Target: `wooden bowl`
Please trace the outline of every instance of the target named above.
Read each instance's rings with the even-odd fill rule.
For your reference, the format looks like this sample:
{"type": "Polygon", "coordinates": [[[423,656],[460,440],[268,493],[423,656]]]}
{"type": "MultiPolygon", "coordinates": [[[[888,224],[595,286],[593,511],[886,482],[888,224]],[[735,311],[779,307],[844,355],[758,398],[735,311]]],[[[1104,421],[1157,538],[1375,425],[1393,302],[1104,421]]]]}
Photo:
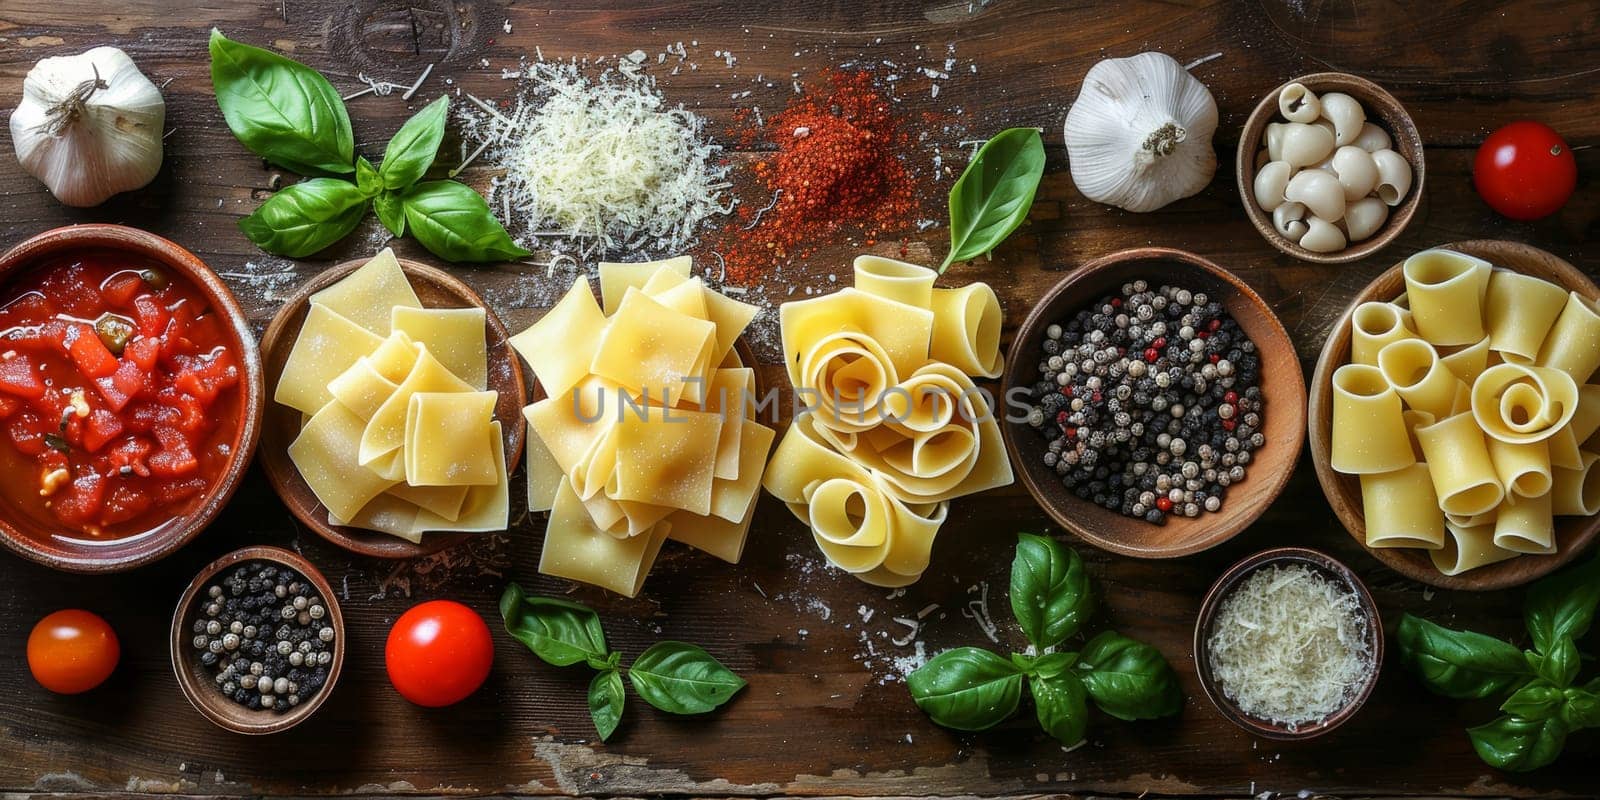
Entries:
{"type": "Polygon", "coordinates": [[[251,546],[228,553],[202,569],[187,587],[173,615],[169,648],[174,671],[183,694],[194,708],[216,725],[236,733],[254,735],[277,733],[296,726],[312,715],[331,693],[340,676],[346,650],[346,629],[336,594],[321,572],[307,560],[294,552],[279,547],[251,546]],[[305,701],[283,713],[262,709],[253,710],[234,702],[220,692],[191,645],[192,631],[190,626],[199,612],[200,594],[212,579],[224,571],[249,561],[267,561],[291,569],[311,582],[328,611],[327,620],[335,631],[333,654],[326,683],[305,701]]]}
{"type": "Polygon", "coordinates": [[[1192,650],[1199,680],[1207,696],[1223,716],[1247,732],[1264,738],[1289,741],[1310,739],[1323,735],[1345,723],[1360,710],[1376,686],[1383,661],[1384,637],[1381,617],[1372,597],[1363,583],[1347,566],[1320,552],[1304,548],[1288,547],[1267,550],[1244,559],[1226,571],[1210,588],[1204,598],[1196,623],[1192,650]],[[1345,706],[1325,719],[1290,730],[1287,726],[1258,719],[1245,714],[1223,691],[1212,672],[1208,641],[1221,602],[1244,580],[1261,567],[1303,563],[1329,578],[1345,585],[1355,594],[1367,622],[1368,644],[1372,655],[1370,675],[1345,706]]]}
{"type": "MultiPolygon", "coordinates": [[[[476,533],[426,533],[420,545],[380,532],[329,524],[326,511],[289,458],[288,449],[302,427],[300,411],[269,401],[263,419],[261,461],[269,481],[294,517],[321,537],[351,552],[370,557],[404,559],[435,553],[475,537],[476,533]]],[[[499,393],[494,417],[501,422],[508,474],[514,471],[523,453],[526,430],[522,410],[528,398],[520,359],[507,342],[511,335],[497,316],[468,285],[442,270],[401,258],[401,268],[426,307],[482,307],[486,311],[489,388],[499,393]]],[[[345,277],[366,263],[366,259],[340,263],[315,276],[286,301],[264,331],[261,346],[268,398],[273,394],[310,306],[310,296],[345,277]]]]}
{"type": "Polygon", "coordinates": [[[1304,75],[1286,82],[1264,97],[1248,119],[1241,133],[1236,156],[1236,174],[1238,190],[1247,215],[1264,239],[1280,251],[1304,261],[1326,264],[1347,263],[1377,252],[1398,237],[1417,212],[1425,184],[1425,163],[1422,138],[1411,117],[1394,97],[1376,84],[1354,75],[1334,71],[1304,75]],[[1273,226],[1271,215],[1254,202],[1255,163],[1268,123],[1283,120],[1279,114],[1278,98],[1283,87],[1297,81],[1319,95],[1325,92],[1343,92],[1360,102],[1371,121],[1383,128],[1391,137],[1395,151],[1405,157],[1414,172],[1411,190],[1399,205],[1392,208],[1383,226],[1369,238],[1333,253],[1312,252],[1281,235],[1273,226]]]}
{"type": "MultiPolygon", "coordinates": [[[[1359,478],[1334,472],[1329,462],[1331,431],[1332,373],[1348,361],[1351,347],[1351,318],[1355,308],[1366,301],[1390,301],[1405,291],[1401,262],[1380,275],[1356,296],[1331,331],[1315,368],[1309,406],[1309,429],[1310,449],[1316,474],[1331,507],[1349,533],[1365,548],[1366,534],[1359,478]]],[[[1551,555],[1525,555],[1452,576],[1441,575],[1423,549],[1367,548],[1370,553],[1392,569],[1412,579],[1441,588],[1476,591],[1505,589],[1531,582],[1574,560],[1595,538],[1600,529],[1600,518],[1557,517],[1555,533],[1558,551],[1551,555]]],[[[1600,290],[1586,275],[1559,257],[1524,243],[1492,240],[1454,242],[1441,246],[1550,282],[1592,298],[1600,296],[1600,290]]]]}
{"type": "Polygon", "coordinates": [[[1102,549],[1140,558],[1172,558],[1193,554],[1225,542],[1253,523],[1285,488],[1300,452],[1305,422],[1305,386],[1301,368],[1288,334],[1263,299],[1234,274],[1193,253],[1167,248],[1139,248],[1110,254],[1075,269],[1043,295],[1015,334],[1003,378],[1004,396],[1010,399],[1012,390],[1024,390],[1037,381],[1037,366],[1043,357],[1041,345],[1047,325],[1064,321],[1095,299],[1118,292],[1122,284],[1142,278],[1154,285],[1169,284],[1206,292],[1218,299],[1256,345],[1261,363],[1265,445],[1255,453],[1245,481],[1231,486],[1221,510],[1193,518],[1170,516],[1164,526],[1128,517],[1077,498],[1041,460],[1048,444],[1022,420],[1008,414],[1001,426],[1006,445],[1025,486],[1056,523],[1102,549]]]}
{"type": "Polygon", "coordinates": [[[169,240],[135,228],[108,224],[83,224],[52,229],[24,241],[0,256],[0,287],[12,276],[46,259],[81,251],[113,251],[154,262],[186,278],[227,322],[222,328],[227,344],[237,355],[242,374],[238,390],[242,393],[229,462],[207,490],[168,523],[147,534],[94,544],[53,536],[53,527],[22,514],[0,513],[0,542],[23,557],[58,570],[80,573],[108,573],[128,570],[161,559],[188,543],[215,519],[243,480],[260,436],[265,393],[260,358],[246,317],[228,287],[197,256],[169,240]]]}

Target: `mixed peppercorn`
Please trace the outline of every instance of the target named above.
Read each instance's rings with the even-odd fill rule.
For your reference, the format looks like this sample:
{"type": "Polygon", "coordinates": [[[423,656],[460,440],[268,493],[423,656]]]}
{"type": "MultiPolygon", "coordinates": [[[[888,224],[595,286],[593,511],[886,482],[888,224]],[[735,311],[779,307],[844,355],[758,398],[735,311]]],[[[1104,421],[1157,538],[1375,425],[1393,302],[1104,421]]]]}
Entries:
{"type": "Polygon", "coordinates": [[[325,685],[334,656],[335,634],[328,608],[308,580],[287,567],[267,562],[247,562],[228,573],[223,579],[207,588],[192,627],[192,644],[202,664],[212,673],[218,689],[235,702],[249,708],[285,712],[306,700],[325,685]]]}
{"type": "Polygon", "coordinates": [[[1162,525],[1169,515],[1192,517],[1221,509],[1228,487],[1243,480],[1254,452],[1264,445],[1259,356],[1254,345],[1220,303],[1203,293],[1163,285],[1153,291],[1144,279],[1122,285],[1120,294],[1103,297],[1064,323],[1047,327],[1038,379],[1031,389],[1030,426],[1049,442],[1043,460],[1078,497],[1123,514],[1162,525]]]}

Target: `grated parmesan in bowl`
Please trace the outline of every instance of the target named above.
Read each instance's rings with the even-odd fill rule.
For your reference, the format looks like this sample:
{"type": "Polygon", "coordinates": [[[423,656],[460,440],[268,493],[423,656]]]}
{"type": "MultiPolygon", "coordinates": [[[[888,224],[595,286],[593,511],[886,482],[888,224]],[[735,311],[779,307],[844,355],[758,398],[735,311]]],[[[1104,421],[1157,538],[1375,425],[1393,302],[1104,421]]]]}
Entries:
{"type": "Polygon", "coordinates": [[[1206,610],[1202,611],[1204,642],[1198,654],[1222,698],[1213,697],[1221,707],[1223,698],[1243,715],[1283,729],[1290,735],[1321,733],[1309,730],[1361,701],[1374,681],[1382,642],[1375,615],[1352,582],[1316,563],[1326,558],[1318,554],[1315,561],[1292,557],[1263,564],[1260,557],[1245,560],[1217,582],[1225,590],[1206,625],[1206,610]],[[1243,578],[1229,579],[1243,567],[1243,578]]]}

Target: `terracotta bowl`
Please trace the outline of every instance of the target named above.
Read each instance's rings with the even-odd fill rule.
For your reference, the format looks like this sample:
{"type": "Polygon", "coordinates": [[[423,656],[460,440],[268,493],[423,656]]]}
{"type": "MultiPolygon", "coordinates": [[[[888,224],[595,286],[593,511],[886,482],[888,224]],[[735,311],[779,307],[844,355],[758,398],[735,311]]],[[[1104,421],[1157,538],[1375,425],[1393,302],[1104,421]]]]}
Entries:
{"type": "Polygon", "coordinates": [[[321,572],[306,559],[286,549],[264,546],[251,546],[229,553],[203,568],[187,587],[173,615],[169,647],[174,671],[183,694],[193,707],[218,726],[239,734],[258,735],[276,733],[292,728],[311,716],[332,692],[341,672],[346,650],[346,628],[336,593],[321,572]],[[283,713],[261,709],[253,710],[235,703],[221,693],[191,645],[193,620],[200,614],[200,594],[218,574],[249,561],[265,561],[290,568],[311,582],[328,611],[326,619],[335,631],[333,654],[326,683],[305,701],[283,713]]]}
{"type": "Polygon", "coordinates": [[[1310,739],[1323,735],[1345,723],[1356,714],[1368,699],[1377,683],[1383,661],[1384,637],[1381,616],[1367,588],[1347,566],[1318,551],[1302,548],[1277,548],[1258,553],[1239,562],[1229,569],[1213,584],[1204,597],[1195,628],[1192,652],[1200,681],[1207,696],[1225,718],[1251,734],[1265,738],[1285,741],[1310,739]],[[1296,564],[1304,564],[1354,591],[1367,622],[1367,640],[1371,655],[1371,670],[1366,680],[1343,708],[1321,721],[1299,726],[1291,731],[1287,726],[1262,720],[1246,715],[1222,690],[1211,669],[1208,642],[1220,604],[1243,581],[1261,567],[1296,564]]]}
{"type": "Polygon", "coordinates": [[[1048,443],[1021,420],[1004,420],[1001,425],[1006,445],[1024,485],[1056,523],[1104,550],[1142,558],[1172,558],[1193,554],[1225,542],[1253,523],[1285,488],[1300,452],[1305,422],[1305,386],[1301,368],[1288,334],[1266,303],[1237,276],[1199,256],[1175,249],[1141,248],[1110,254],[1073,270],[1042,297],[1019,328],[1010,349],[1003,382],[1007,399],[1013,389],[1024,390],[1036,381],[1045,329],[1051,324],[1063,322],[1092,301],[1118,291],[1122,284],[1142,278],[1154,285],[1170,284],[1208,293],[1220,301],[1258,348],[1264,405],[1264,446],[1256,452],[1243,482],[1231,486],[1221,510],[1193,518],[1170,516],[1165,525],[1154,525],[1081,500],[1063,485],[1053,470],[1042,463],[1048,443]]]}
{"type": "MultiPolygon", "coordinates": [[[[262,435],[261,461],[270,483],[288,508],[301,523],[325,539],[355,554],[383,558],[409,558],[435,553],[475,537],[476,533],[427,533],[418,545],[384,533],[329,524],[326,509],[317,499],[288,456],[287,449],[301,430],[301,412],[270,401],[310,306],[310,295],[340,280],[366,263],[364,259],[339,264],[315,276],[285,302],[262,335],[262,356],[266,376],[267,398],[262,435]]],[[[522,411],[528,399],[521,361],[508,343],[510,334],[497,316],[469,286],[447,272],[413,261],[400,259],[401,267],[426,307],[483,307],[486,311],[489,388],[499,393],[495,416],[501,423],[508,473],[515,470],[524,450],[526,427],[522,411]]]]}
{"type": "Polygon", "coordinates": [[[229,462],[207,490],[169,523],[148,534],[97,544],[53,536],[53,525],[10,511],[0,515],[0,543],[24,557],[54,569],[82,573],[104,573],[128,570],[161,559],[187,544],[215,519],[239,485],[248,468],[260,434],[264,392],[260,358],[245,315],[227,286],[197,256],[171,241],[144,231],[119,225],[85,224],[56,228],[26,240],[0,256],[0,291],[16,275],[45,260],[79,252],[116,252],[153,262],[186,278],[226,322],[221,331],[238,358],[242,374],[238,390],[242,393],[229,462]]]}
{"type": "Polygon", "coordinates": [[[1417,212],[1424,188],[1426,172],[1422,138],[1411,117],[1394,97],[1376,84],[1354,75],[1335,72],[1322,72],[1297,77],[1280,85],[1263,98],[1246,122],[1240,136],[1236,159],[1237,186],[1247,215],[1265,240],[1278,250],[1304,261],[1326,264],[1351,262],[1377,252],[1398,237],[1417,212]],[[1406,158],[1414,171],[1411,190],[1399,205],[1392,208],[1384,225],[1369,238],[1333,253],[1312,252],[1281,235],[1273,226],[1271,215],[1255,203],[1253,188],[1256,172],[1256,157],[1261,148],[1268,123],[1284,121],[1279,113],[1278,98],[1283,87],[1297,81],[1319,95],[1325,92],[1343,92],[1361,103],[1369,119],[1390,134],[1394,150],[1406,158]]]}
{"type": "MultiPolygon", "coordinates": [[[[1309,412],[1310,449],[1317,477],[1333,510],[1349,533],[1365,547],[1366,533],[1358,477],[1334,472],[1330,465],[1332,373],[1349,360],[1351,344],[1351,317],[1356,307],[1367,301],[1390,301],[1405,291],[1401,262],[1384,272],[1357,295],[1332,329],[1316,365],[1311,388],[1309,412]]],[[[1576,559],[1600,534],[1600,518],[1557,517],[1555,531],[1558,552],[1548,556],[1524,555],[1449,577],[1439,573],[1424,550],[1404,548],[1367,548],[1372,555],[1402,575],[1440,588],[1477,591],[1505,589],[1531,582],[1576,559]]],[[[1547,252],[1522,243],[1491,240],[1454,242],[1441,247],[1485,259],[1494,265],[1537,277],[1592,298],[1600,296],[1600,290],[1587,276],[1567,262],[1547,252]]]]}

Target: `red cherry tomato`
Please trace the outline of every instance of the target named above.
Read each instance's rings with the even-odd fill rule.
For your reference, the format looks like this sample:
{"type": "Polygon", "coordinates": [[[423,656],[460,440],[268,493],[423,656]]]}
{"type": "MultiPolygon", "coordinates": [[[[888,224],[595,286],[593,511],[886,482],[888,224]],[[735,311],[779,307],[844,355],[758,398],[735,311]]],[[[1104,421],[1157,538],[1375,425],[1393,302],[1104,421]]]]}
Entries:
{"type": "Polygon", "coordinates": [[[1553,214],[1567,202],[1576,187],[1577,169],[1575,159],[1565,141],[1550,127],[1534,121],[1516,121],[1496,130],[1485,140],[1476,153],[1473,171],[1474,184],[1481,197],[1497,212],[1511,219],[1534,220],[1553,214]]]}
{"type": "Polygon", "coordinates": [[[465,605],[447,600],[434,600],[417,605],[401,616],[392,627],[386,646],[386,666],[391,683],[402,696],[415,704],[428,707],[448,706],[463,700],[479,688],[488,676],[493,659],[493,645],[489,629],[480,616],[465,605]]]}
{"type": "Polygon", "coordinates": [[[76,609],[58,611],[45,617],[33,628],[27,643],[27,658],[31,672],[38,683],[46,689],[59,694],[79,694],[97,687],[112,674],[120,658],[120,646],[114,631],[104,619],[90,612],[76,609]]]}

